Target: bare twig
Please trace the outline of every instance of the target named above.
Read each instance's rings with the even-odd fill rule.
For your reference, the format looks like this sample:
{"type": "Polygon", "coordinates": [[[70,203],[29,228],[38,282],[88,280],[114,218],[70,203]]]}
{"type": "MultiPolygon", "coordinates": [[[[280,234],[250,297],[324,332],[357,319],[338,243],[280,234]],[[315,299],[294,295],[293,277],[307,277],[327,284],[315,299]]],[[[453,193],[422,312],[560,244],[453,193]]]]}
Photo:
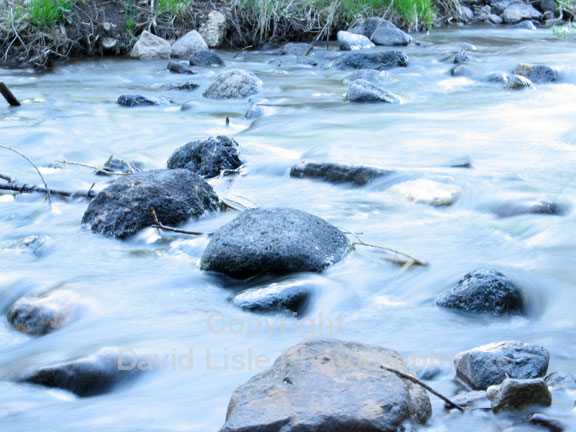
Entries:
{"type": "Polygon", "coordinates": [[[423,382],[416,378],[410,375],[396,369],[386,366],[382,365],[379,367],[393,373],[422,387],[426,390],[438,397],[448,404],[449,406],[457,409],[462,412],[465,412],[465,409],[461,406],[455,403],[423,382]]]}
{"type": "Polygon", "coordinates": [[[240,50],[234,55],[233,59],[235,59],[241,54],[245,51],[253,47],[252,45],[249,45],[244,47],[240,50]]]}
{"type": "Polygon", "coordinates": [[[154,207],[150,207],[151,212],[155,223],[153,226],[157,228],[159,232],[161,230],[190,235],[200,236],[201,235],[211,235],[211,233],[207,233],[190,231],[180,229],[164,225],[159,221],[154,207]]]}
{"type": "MultiPolygon", "coordinates": [[[[30,185],[15,180],[11,180],[8,184],[0,184],[0,190],[4,190],[17,192],[22,193],[41,193],[65,197],[71,197],[76,196],[80,197],[93,198],[96,196],[96,192],[92,191],[79,191],[75,192],[65,191],[58,190],[35,185],[30,185]]],[[[5,179],[5,176],[0,177],[5,179]]]]}
{"type": "Polygon", "coordinates": [[[338,7],[340,3],[340,0],[336,0],[333,4],[332,9],[325,25],[319,33],[315,39],[310,45],[305,54],[305,56],[308,56],[316,44],[321,38],[331,25],[335,14],[338,7]]]}
{"type": "Polygon", "coordinates": [[[55,162],[64,164],[84,167],[96,170],[99,173],[106,175],[130,175],[134,174],[134,171],[126,173],[122,172],[114,172],[103,169],[90,165],[82,163],[74,162],[64,160],[60,160],[55,162]]]}
{"type": "Polygon", "coordinates": [[[0,93],[6,100],[9,104],[9,105],[14,107],[19,106],[21,105],[17,98],[14,95],[6,85],[4,82],[0,81],[0,93]]]}

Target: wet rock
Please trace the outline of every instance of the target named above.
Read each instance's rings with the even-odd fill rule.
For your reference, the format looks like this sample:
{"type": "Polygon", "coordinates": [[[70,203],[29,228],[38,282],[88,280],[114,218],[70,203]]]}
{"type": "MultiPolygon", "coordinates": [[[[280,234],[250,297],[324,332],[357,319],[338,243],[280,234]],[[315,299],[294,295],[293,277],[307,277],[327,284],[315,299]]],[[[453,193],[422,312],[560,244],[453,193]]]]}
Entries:
{"type": "Polygon", "coordinates": [[[336,184],[341,183],[352,183],[359,186],[363,186],[376,179],[390,175],[395,171],[383,170],[365,166],[351,166],[329,163],[319,163],[303,162],[291,168],[290,176],[298,178],[314,178],[323,180],[327,182],[336,184]]]}
{"type": "Polygon", "coordinates": [[[507,377],[517,379],[529,379],[543,377],[546,373],[549,361],[549,352],[540,346],[528,344],[517,341],[504,341],[506,342],[493,343],[475,348],[458,354],[455,359],[455,365],[458,378],[477,390],[484,390],[491,386],[502,383],[507,377]]]}
{"type": "Polygon", "coordinates": [[[102,40],[102,48],[105,50],[112,50],[118,46],[119,40],[115,38],[107,37],[103,37],[102,40]]]}
{"type": "Polygon", "coordinates": [[[456,77],[462,77],[473,78],[476,76],[476,72],[470,67],[464,64],[457,64],[451,68],[449,72],[451,76],[456,77]]]}
{"type": "Polygon", "coordinates": [[[400,103],[400,98],[389,91],[364,80],[354,80],[352,83],[345,97],[351,102],[363,103],[364,102],[400,103]]]}
{"type": "Polygon", "coordinates": [[[42,368],[26,371],[18,377],[17,381],[40,385],[51,388],[57,388],[69,391],[81,397],[94,396],[110,392],[120,385],[126,383],[137,376],[139,372],[137,368],[130,370],[119,370],[119,357],[117,349],[104,349],[91,356],[42,368]]]}
{"type": "Polygon", "coordinates": [[[183,168],[191,171],[205,178],[209,178],[228,173],[237,170],[242,164],[238,154],[238,143],[232,138],[225,136],[217,136],[202,140],[196,140],[186,144],[175,151],[168,160],[167,165],[168,169],[174,169],[183,168]]]}
{"type": "Polygon", "coordinates": [[[200,51],[195,53],[190,57],[189,62],[190,66],[209,67],[224,67],[225,64],[221,57],[214,53],[210,51],[200,51]]]}
{"type": "Polygon", "coordinates": [[[487,22],[497,25],[499,25],[503,23],[503,19],[498,15],[494,14],[490,14],[487,18],[487,22]]]}
{"type": "Polygon", "coordinates": [[[213,10],[208,15],[208,19],[202,24],[198,30],[198,31],[209,48],[218,48],[223,44],[226,34],[227,21],[225,16],[220,11],[213,10]]]}
{"type": "Polygon", "coordinates": [[[523,76],[527,78],[534,83],[547,83],[554,82],[558,80],[558,75],[556,71],[549,66],[543,65],[536,65],[521,63],[514,68],[513,73],[523,76]]]}
{"type": "Polygon", "coordinates": [[[368,38],[377,45],[392,46],[407,46],[413,41],[410,36],[398,28],[391,22],[377,17],[374,17],[362,20],[359,23],[349,30],[349,32],[363,35],[368,38]]]}
{"type": "Polygon", "coordinates": [[[348,32],[363,35],[370,38],[377,28],[383,27],[384,28],[397,28],[393,23],[387,20],[383,19],[379,17],[369,17],[371,18],[362,19],[358,21],[355,25],[348,30],[348,32]]]}
{"type": "Polygon", "coordinates": [[[247,311],[267,313],[276,312],[293,312],[300,316],[304,315],[309,304],[314,289],[308,281],[301,281],[299,282],[275,283],[265,287],[248,289],[233,296],[230,301],[235,306],[247,311]]]}
{"type": "Polygon", "coordinates": [[[7,313],[7,318],[10,323],[17,330],[23,333],[34,336],[42,336],[65,326],[73,320],[77,312],[79,305],[77,297],[73,292],[65,290],[58,290],[39,296],[32,296],[24,297],[16,301],[9,309],[7,313]]]}
{"type": "Polygon", "coordinates": [[[161,104],[161,100],[157,98],[150,98],[140,95],[120,95],[117,101],[118,105],[129,107],[133,107],[152,106],[161,104]]]}
{"type": "Polygon", "coordinates": [[[130,53],[130,57],[141,59],[169,59],[171,51],[170,43],[166,40],[155,35],[145,30],[142,33],[132,49],[130,53]]]}
{"type": "Polygon", "coordinates": [[[208,46],[198,31],[192,30],[173,43],[171,47],[171,56],[179,58],[188,58],[193,54],[199,51],[208,50],[208,46]]]}
{"type": "Polygon", "coordinates": [[[514,90],[518,90],[533,89],[534,85],[529,79],[523,76],[519,75],[509,75],[508,78],[507,83],[505,87],[507,89],[514,90]]]}
{"type": "MultiPolygon", "coordinates": [[[[491,409],[491,404],[487,396],[486,391],[481,390],[479,391],[472,391],[458,394],[450,398],[451,401],[460,406],[465,408],[474,409],[491,409]]],[[[446,403],[445,408],[449,410],[454,409],[453,405],[446,403]]]]}
{"type": "Polygon", "coordinates": [[[402,429],[407,422],[425,423],[431,414],[430,402],[424,390],[392,373],[379,368],[377,364],[386,364],[406,372],[407,368],[397,351],[375,346],[336,340],[312,340],[292,347],[266,371],[255,376],[235,391],[230,401],[225,424],[219,432],[270,431],[294,432],[301,431],[393,431],[402,429]]]}
{"type": "Polygon", "coordinates": [[[558,11],[559,5],[557,1],[553,0],[541,0],[540,3],[540,9],[544,12],[551,12],[556,14],[558,11]]]}
{"type": "Polygon", "coordinates": [[[403,196],[409,200],[421,204],[425,204],[433,206],[447,206],[451,205],[459,199],[462,193],[461,188],[455,185],[424,179],[417,179],[399,183],[388,189],[388,192],[403,196]]]}
{"type": "Polygon", "coordinates": [[[362,35],[350,33],[345,31],[339,31],[337,34],[338,41],[340,50],[353,50],[366,49],[373,48],[375,45],[366,37],[362,35]]]}
{"type": "Polygon", "coordinates": [[[525,30],[536,30],[536,27],[532,21],[523,21],[519,23],[514,25],[513,27],[514,29],[525,30]]]}
{"type": "Polygon", "coordinates": [[[487,395],[492,403],[492,409],[495,413],[502,411],[519,411],[530,405],[550,406],[552,401],[551,393],[543,379],[518,379],[506,378],[501,384],[490,386],[487,390],[487,395]]]}
{"type": "Polygon", "coordinates": [[[307,56],[281,55],[280,57],[271,59],[268,63],[277,67],[295,65],[313,66],[314,67],[318,65],[318,63],[313,57],[307,56]]]}
{"type": "Polygon", "coordinates": [[[220,73],[214,80],[203,94],[204,97],[212,99],[243,99],[257,94],[262,88],[263,83],[257,76],[252,73],[242,69],[232,69],[227,71],[220,73]]]}
{"type": "Polygon", "coordinates": [[[438,305],[445,308],[454,309],[466,312],[479,313],[488,313],[497,316],[515,314],[522,314],[524,309],[521,291],[501,273],[493,270],[489,270],[480,269],[471,272],[467,274],[458,282],[457,286],[453,288],[437,301],[438,305]]]}
{"type": "Polygon", "coordinates": [[[96,175],[99,175],[103,176],[107,174],[101,171],[109,173],[121,173],[132,174],[141,170],[138,163],[130,163],[114,156],[112,154],[102,167],[101,170],[96,172],[96,175]]]}
{"type": "Polygon", "coordinates": [[[262,107],[256,105],[252,105],[247,111],[244,116],[246,119],[253,120],[257,119],[263,116],[264,116],[264,111],[262,107]]]}
{"type": "MultiPolygon", "coordinates": [[[[310,45],[306,43],[286,43],[279,54],[282,55],[292,55],[298,57],[304,57],[308,50],[310,45]]],[[[315,49],[313,48],[310,53],[311,54],[315,53],[315,49]]]]}
{"type": "Polygon", "coordinates": [[[562,206],[557,203],[550,201],[542,200],[524,201],[518,200],[516,201],[512,201],[492,206],[491,211],[498,216],[503,218],[529,214],[552,215],[561,215],[565,212],[562,206]]]}
{"type": "Polygon", "coordinates": [[[49,236],[39,235],[30,235],[14,243],[10,247],[10,249],[23,252],[28,251],[35,255],[39,257],[43,255],[43,249],[49,239],[49,236]]]}
{"type": "Polygon", "coordinates": [[[497,1],[490,1],[491,7],[491,11],[492,13],[497,15],[501,15],[508,6],[510,6],[511,2],[510,0],[499,0],[497,1]]]}
{"type": "Polygon", "coordinates": [[[548,386],[554,390],[576,390],[576,377],[572,374],[568,372],[564,371],[557,371],[549,374],[544,378],[548,386]]]}
{"type": "Polygon", "coordinates": [[[460,19],[461,19],[463,23],[467,23],[471,22],[474,18],[474,12],[468,7],[464,5],[460,5],[460,19]]]}
{"type": "Polygon", "coordinates": [[[193,69],[189,67],[188,63],[180,61],[170,61],[167,66],[167,69],[171,72],[181,74],[196,74],[196,73],[193,69]]]}
{"type": "Polygon", "coordinates": [[[408,64],[408,57],[400,51],[384,51],[386,52],[374,53],[355,53],[346,55],[334,61],[332,67],[340,70],[355,69],[369,69],[382,70],[397,67],[406,67],[408,64]]]}
{"type": "Polygon", "coordinates": [[[135,234],[140,230],[154,224],[150,208],[154,207],[159,221],[166,225],[176,225],[185,221],[192,217],[197,217],[209,211],[217,211],[219,201],[211,186],[200,177],[188,170],[182,169],[172,170],[155,170],[138,173],[117,179],[95,197],[91,202],[83,216],[82,223],[89,225],[92,231],[119,238],[125,238],[135,234]]]}
{"type": "Polygon", "coordinates": [[[460,64],[465,63],[470,61],[470,57],[464,52],[462,52],[458,54],[457,53],[454,59],[454,64],[460,64]]]}
{"type": "Polygon", "coordinates": [[[344,78],[343,81],[344,83],[349,84],[356,80],[363,80],[367,81],[376,86],[383,87],[389,83],[387,72],[370,69],[361,69],[353,72],[344,78]]]}
{"type": "Polygon", "coordinates": [[[207,247],[201,260],[201,269],[223,273],[236,278],[247,278],[267,273],[279,275],[305,271],[319,272],[342,259],[348,250],[348,240],[342,232],[320,218],[298,210],[285,208],[273,208],[269,209],[252,209],[243,211],[240,215],[216,231],[207,247]]]}
{"type": "Polygon", "coordinates": [[[508,81],[508,76],[506,73],[500,72],[492,72],[487,74],[484,78],[485,81],[489,82],[502,84],[507,85],[508,81]]]}
{"type": "Polygon", "coordinates": [[[542,14],[532,6],[521,1],[511,3],[503,12],[501,16],[505,23],[510,24],[515,24],[521,21],[535,19],[539,20],[541,18],[542,14]]]}
{"type": "Polygon", "coordinates": [[[567,425],[560,420],[551,416],[541,413],[533,413],[527,418],[526,422],[531,425],[539,426],[551,432],[562,432],[567,429],[567,425]]]}
{"type": "Polygon", "coordinates": [[[159,87],[163,90],[170,91],[174,90],[179,91],[188,91],[196,89],[200,86],[199,85],[195,83],[190,82],[186,82],[184,83],[168,84],[164,84],[159,87]]]}

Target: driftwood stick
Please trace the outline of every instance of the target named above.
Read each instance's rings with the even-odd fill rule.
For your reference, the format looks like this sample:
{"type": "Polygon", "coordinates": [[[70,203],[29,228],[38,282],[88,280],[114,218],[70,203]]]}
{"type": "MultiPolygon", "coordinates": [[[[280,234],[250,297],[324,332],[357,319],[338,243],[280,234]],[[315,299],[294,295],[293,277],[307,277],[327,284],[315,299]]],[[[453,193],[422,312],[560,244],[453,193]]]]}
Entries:
{"type": "Polygon", "coordinates": [[[77,166],[93,169],[99,173],[106,175],[130,175],[135,174],[132,172],[127,173],[121,172],[117,172],[109,171],[90,165],[82,163],[63,160],[58,160],[55,162],[68,165],[72,165],[77,166]]]}
{"type": "Polygon", "coordinates": [[[155,223],[153,226],[157,228],[159,232],[161,230],[190,235],[200,236],[201,235],[211,235],[211,233],[207,233],[190,231],[180,229],[164,225],[159,221],[154,207],[150,207],[151,212],[155,223]]]}
{"type": "MultiPolygon", "coordinates": [[[[22,193],[41,193],[65,197],[71,197],[76,196],[81,197],[92,198],[96,196],[96,192],[92,191],[80,191],[74,192],[57,190],[36,185],[29,185],[25,183],[19,182],[15,180],[11,180],[8,184],[0,184],[0,190],[4,190],[17,192],[22,193]]],[[[3,180],[6,176],[2,176],[3,180]]]]}
{"type": "Polygon", "coordinates": [[[5,83],[0,81],[0,93],[6,100],[9,104],[9,105],[14,107],[19,106],[21,105],[18,99],[17,99],[6,85],[5,83]]]}
{"type": "Polygon", "coordinates": [[[410,375],[396,369],[386,366],[381,365],[380,367],[383,369],[393,373],[404,379],[408,380],[422,387],[426,390],[438,397],[448,404],[450,406],[457,409],[462,412],[465,412],[465,409],[461,406],[455,403],[423,382],[416,378],[410,375]]]}

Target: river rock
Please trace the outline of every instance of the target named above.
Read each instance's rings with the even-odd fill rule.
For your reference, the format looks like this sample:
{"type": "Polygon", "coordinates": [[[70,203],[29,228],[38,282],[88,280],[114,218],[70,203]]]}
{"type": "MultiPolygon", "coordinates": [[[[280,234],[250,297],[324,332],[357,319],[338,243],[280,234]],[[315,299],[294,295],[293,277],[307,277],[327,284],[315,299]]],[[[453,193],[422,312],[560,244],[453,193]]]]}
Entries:
{"type": "Polygon", "coordinates": [[[521,1],[517,1],[510,4],[503,12],[501,16],[505,23],[510,24],[515,24],[521,21],[535,19],[539,20],[541,18],[542,14],[532,6],[521,1]]]}
{"type": "Polygon", "coordinates": [[[141,59],[167,59],[170,57],[171,49],[170,43],[166,40],[155,35],[145,30],[142,33],[132,49],[130,53],[130,57],[141,59]]]}
{"type": "Polygon", "coordinates": [[[549,352],[540,346],[528,344],[517,341],[504,341],[506,342],[493,343],[475,348],[458,354],[455,359],[455,367],[458,378],[477,390],[484,390],[493,385],[499,384],[507,378],[524,379],[529,379],[543,377],[546,373],[549,361],[549,352]]]}
{"type": "MultiPolygon", "coordinates": [[[[491,404],[487,396],[486,391],[480,390],[478,391],[472,391],[461,393],[450,398],[451,401],[460,406],[465,408],[472,409],[491,409],[491,404]]],[[[446,403],[444,407],[449,410],[454,409],[453,405],[446,403]]]]}
{"type": "Polygon", "coordinates": [[[77,297],[73,292],[66,290],[59,290],[38,296],[32,296],[24,297],[16,301],[9,309],[7,313],[7,319],[14,328],[23,333],[34,336],[41,336],[52,332],[65,326],[73,320],[79,307],[77,297]]]}
{"type": "Polygon", "coordinates": [[[341,260],[347,252],[349,244],[345,235],[339,230],[320,218],[298,210],[286,208],[247,209],[238,216],[215,232],[201,259],[201,269],[223,273],[236,278],[247,278],[267,273],[279,275],[305,271],[320,272],[329,266],[341,260]]]}
{"type": "Polygon", "coordinates": [[[159,221],[166,225],[176,225],[185,221],[192,217],[197,217],[209,211],[214,211],[218,209],[219,200],[212,187],[197,175],[186,169],[175,169],[173,170],[155,170],[138,173],[120,178],[114,181],[97,195],[91,202],[83,216],[82,223],[89,225],[92,231],[119,238],[126,238],[136,233],[140,230],[154,224],[150,208],[154,207],[159,221]]]}
{"type": "Polygon", "coordinates": [[[188,63],[180,61],[170,61],[167,66],[167,69],[171,72],[181,74],[196,74],[196,72],[191,68],[190,68],[188,63]]]}
{"type": "Polygon", "coordinates": [[[463,52],[456,54],[456,55],[454,59],[454,64],[460,64],[465,63],[470,61],[470,57],[464,52],[463,52]]]}
{"type": "Polygon", "coordinates": [[[547,384],[551,389],[556,390],[576,390],[576,377],[572,373],[565,371],[556,371],[549,374],[544,378],[547,384]]]}
{"type": "Polygon", "coordinates": [[[262,89],[263,83],[257,76],[252,73],[242,69],[232,69],[227,71],[220,73],[214,80],[203,94],[204,97],[212,99],[243,99],[255,95],[262,89]]]}
{"type": "Polygon", "coordinates": [[[185,168],[205,178],[215,177],[223,173],[225,174],[238,169],[242,164],[238,154],[238,143],[232,138],[225,136],[217,136],[202,140],[196,140],[186,144],[175,151],[168,160],[167,167],[171,169],[185,168]]]}
{"type": "Polygon", "coordinates": [[[340,50],[353,50],[366,49],[373,48],[375,45],[366,37],[362,35],[350,33],[345,31],[339,31],[337,34],[338,41],[340,50]]]}
{"type": "Polygon", "coordinates": [[[289,349],[266,371],[255,376],[235,391],[230,401],[225,423],[220,432],[238,432],[259,431],[263,432],[338,431],[395,431],[403,429],[406,422],[425,423],[431,414],[430,400],[422,388],[387,371],[379,368],[380,363],[407,372],[407,367],[397,351],[370,345],[336,340],[320,339],[302,343],[289,349]]]}
{"type": "Polygon", "coordinates": [[[269,60],[268,64],[274,65],[278,67],[284,66],[299,65],[312,66],[314,67],[318,65],[318,63],[313,57],[309,56],[297,56],[287,54],[289,55],[283,55],[279,57],[269,60]]]}
{"type": "Polygon", "coordinates": [[[457,286],[453,288],[437,301],[438,305],[445,308],[454,309],[466,312],[479,313],[488,313],[497,316],[515,314],[522,314],[524,309],[521,291],[501,273],[493,270],[480,269],[471,272],[467,274],[458,282],[457,286]]]}
{"type": "Polygon", "coordinates": [[[160,85],[160,89],[168,91],[188,91],[193,90],[198,88],[199,86],[198,84],[190,82],[187,82],[183,83],[174,83],[176,84],[168,83],[160,85]]]}
{"type": "Polygon", "coordinates": [[[462,189],[456,185],[439,182],[425,179],[418,179],[403,182],[395,185],[388,189],[388,192],[403,196],[409,200],[421,204],[425,204],[433,206],[447,206],[451,205],[459,199],[462,193],[462,189]]]}
{"type": "Polygon", "coordinates": [[[137,376],[139,371],[137,368],[130,370],[119,370],[119,361],[118,350],[109,348],[102,350],[91,356],[50,366],[27,371],[18,376],[17,381],[40,385],[52,388],[57,388],[69,391],[81,397],[94,396],[110,392],[116,387],[129,381],[137,376]]]}
{"type": "MultiPolygon", "coordinates": [[[[297,57],[301,57],[305,56],[309,48],[310,44],[304,43],[286,43],[279,54],[282,55],[293,55],[297,57]]],[[[311,54],[315,53],[315,49],[313,48],[310,53],[311,54]]]]}
{"type": "Polygon", "coordinates": [[[546,200],[513,200],[511,201],[495,205],[491,207],[491,211],[499,217],[503,218],[529,214],[552,215],[561,215],[565,212],[561,205],[555,202],[546,200]]]}
{"type": "Polygon", "coordinates": [[[543,379],[518,379],[506,378],[501,384],[490,386],[487,390],[487,395],[492,403],[492,409],[495,413],[502,411],[519,411],[530,405],[550,406],[552,401],[551,393],[543,379]]]}
{"type": "Polygon", "coordinates": [[[523,76],[527,78],[534,83],[547,83],[554,82],[558,80],[558,75],[556,71],[549,66],[543,65],[536,65],[521,63],[515,67],[512,73],[517,74],[523,76]]]}
{"type": "Polygon", "coordinates": [[[459,7],[460,11],[460,17],[459,15],[460,20],[464,23],[468,23],[472,21],[474,18],[474,12],[469,7],[464,5],[460,5],[459,7]]]}
{"type": "Polygon", "coordinates": [[[354,80],[352,83],[345,97],[351,102],[355,102],[359,103],[370,102],[400,103],[400,98],[389,91],[364,80],[354,80]]]}
{"type": "Polygon", "coordinates": [[[404,67],[408,66],[408,57],[400,51],[383,51],[385,52],[373,53],[354,53],[343,56],[333,62],[332,67],[340,70],[355,69],[369,69],[382,70],[397,67],[404,67]]]}
{"type": "Polygon", "coordinates": [[[506,89],[514,90],[518,90],[533,89],[534,85],[529,79],[523,76],[514,74],[508,76],[508,80],[505,86],[506,89]]]}
{"type": "Polygon", "coordinates": [[[256,105],[253,105],[249,107],[244,116],[246,119],[253,120],[257,119],[265,115],[264,109],[260,106],[256,105]]]}
{"type": "Polygon", "coordinates": [[[559,4],[556,0],[541,0],[540,3],[540,9],[544,12],[552,12],[555,14],[558,12],[559,4]]]}
{"type": "Polygon", "coordinates": [[[449,70],[449,74],[454,77],[459,77],[474,78],[476,77],[476,73],[474,69],[469,66],[465,64],[456,64],[449,70]]]}
{"type": "Polygon", "coordinates": [[[172,103],[171,99],[152,97],[147,97],[140,95],[122,95],[117,99],[117,103],[122,106],[129,107],[157,106],[158,105],[168,105],[172,103]]]}
{"type": "Polygon", "coordinates": [[[486,74],[484,78],[484,81],[493,83],[497,83],[507,85],[508,83],[508,76],[506,73],[502,72],[492,72],[487,74],[486,74]]]}
{"type": "Polygon", "coordinates": [[[514,25],[513,27],[514,29],[523,30],[536,30],[536,27],[532,21],[523,21],[519,23],[514,25]]]}
{"type": "Polygon", "coordinates": [[[350,166],[331,163],[321,163],[303,162],[291,168],[290,176],[297,178],[313,178],[320,179],[327,182],[336,184],[343,183],[352,183],[359,186],[365,185],[378,178],[387,176],[393,174],[395,171],[384,170],[376,168],[364,166],[350,166]]]}
{"type": "Polygon", "coordinates": [[[276,312],[287,312],[295,313],[300,316],[304,315],[309,304],[313,292],[313,288],[309,281],[292,281],[283,283],[273,283],[265,287],[253,288],[246,290],[234,295],[230,300],[233,305],[247,311],[267,313],[276,312]]]}
{"type": "Polygon", "coordinates": [[[221,12],[214,10],[208,14],[208,19],[202,24],[198,30],[198,32],[206,43],[209,48],[218,48],[223,44],[226,34],[227,23],[226,18],[221,12]]]}
{"type": "Polygon", "coordinates": [[[370,69],[359,69],[346,76],[343,80],[344,83],[349,84],[356,80],[363,80],[367,81],[376,86],[383,87],[390,82],[389,80],[387,72],[370,69]]]}
{"type": "Polygon", "coordinates": [[[501,15],[504,11],[512,2],[511,0],[491,0],[489,1],[491,8],[491,13],[498,15],[501,15]]]}
{"type": "Polygon", "coordinates": [[[379,17],[371,17],[369,18],[361,19],[352,27],[347,32],[363,35],[370,38],[377,28],[381,27],[386,28],[398,28],[393,23],[387,20],[383,19],[379,17]]]}
{"type": "Polygon", "coordinates": [[[538,426],[550,432],[562,432],[569,427],[562,421],[554,417],[541,413],[533,413],[526,419],[526,423],[533,425],[538,426]]]}
{"type": "Polygon", "coordinates": [[[413,39],[408,34],[401,30],[397,28],[391,28],[380,26],[373,34],[370,40],[377,45],[390,46],[406,46],[413,42],[413,39]]]}
{"type": "Polygon", "coordinates": [[[189,57],[196,52],[204,50],[208,50],[208,46],[198,31],[192,30],[173,43],[171,47],[171,53],[172,57],[185,58],[189,57]]]}
{"type": "Polygon", "coordinates": [[[221,57],[213,52],[209,51],[200,51],[195,53],[190,57],[189,62],[190,66],[209,67],[224,67],[225,64],[221,57]]]}
{"type": "Polygon", "coordinates": [[[10,245],[10,249],[20,252],[29,252],[38,257],[44,256],[45,251],[45,247],[50,240],[50,236],[38,235],[30,235],[21,239],[10,245]]]}

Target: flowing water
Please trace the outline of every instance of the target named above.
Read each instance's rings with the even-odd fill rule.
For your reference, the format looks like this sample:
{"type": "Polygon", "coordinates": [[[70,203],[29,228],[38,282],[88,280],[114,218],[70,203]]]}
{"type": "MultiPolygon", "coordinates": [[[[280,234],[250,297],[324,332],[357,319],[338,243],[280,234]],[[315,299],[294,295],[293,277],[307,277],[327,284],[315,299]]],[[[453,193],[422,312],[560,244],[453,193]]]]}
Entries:
{"type": "MultiPolygon", "coordinates": [[[[348,87],[341,81],[348,73],[321,67],[280,66],[268,62],[277,52],[220,53],[230,67],[241,67],[255,72],[265,83],[258,100],[267,114],[254,122],[243,118],[248,102],[204,100],[200,94],[219,71],[207,69],[192,77],[168,73],[164,61],[95,60],[62,66],[48,74],[2,70],[0,76],[24,102],[21,108],[0,107],[1,142],[25,153],[39,165],[50,187],[72,190],[103,187],[107,179],[95,176],[90,169],[55,163],[60,159],[101,166],[111,154],[141,162],[145,169],[163,168],[172,151],[189,141],[223,133],[238,140],[245,165],[239,175],[211,181],[221,197],[263,207],[292,207],[315,214],[338,226],[360,233],[364,240],[398,249],[430,262],[430,266],[404,269],[388,262],[375,249],[359,248],[321,275],[294,275],[291,280],[312,280],[319,288],[307,317],[298,321],[287,319],[284,330],[256,330],[276,318],[242,312],[226,302],[232,292],[220,280],[199,270],[198,263],[209,238],[161,234],[150,228],[127,241],[113,240],[84,229],[80,223],[87,201],[64,202],[56,198],[51,210],[41,195],[0,195],[0,308],[3,315],[18,297],[63,288],[76,292],[85,306],[82,315],[67,327],[37,339],[16,332],[3,317],[0,324],[0,429],[8,431],[215,431],[223,424],[231,392],[291,346],[318,333],[398,349],[411,363],[415,374],[424,367],[440,373],[429,383],[450,396],[457,391],[451,367],[455,353],[490,342],[513,339],[544,345],[551,353],[550,370],[576,371],[576,220],[573,209],[576,186],[576,48],[573,40],[554,40],[548,30],[468,29],[438,30],[419,38],[424,44],[404,50],[410,58],[410,67],[390,70],[388,88],[402,98],[403,105],[351,104],[343,99],[348,87]],[[91,398],[77,398],[67,392],[14,383],[11,378],[24,370],[89,355],[105,347],[123,347],[141,354],[179,356],[194,351],[191,371],[169,365],[111,393],[91,398]],[[290,167],[302,160],[370,165],[399,171],[397,179],[425,178],[458,185],[463,189],[463,196],[451,207],[432,207],[411,202],[389,192],[382,183],[360,188],[288,177],[290,167]],[[481,267],[497,268],[524,289],[529,315],[502,319],[462,316],[436,307],[433,300],[455,284],[466,272],[481,267]],[[462,42],[476,45],[471,66],[479,72],[509,71],[520,62],[546,63],[558,68],[562,80],[522,92],[504,91],[500,85],[446,74],[462,42]],[[499,218],[489,211],[494,204],[518,199],[551,199],[565,207],[564,216],[536,215],[499,218]],[[123,108],[114,103],[121,93],[171,97],[176,103],[173,107],[123,108]],[[157,83],[195,81],[201,88],[191,92],[161,91],[157,83]],[[40,236],[45,243],[35,252],[21,244],[28,236],[40,236]],[[450,168],[452,161],[468,157],[473,168],[450,168]],[[242,368],[225,364],[233,354],[246,362],[242,368]],[[319,325],[320,315],[333,321],[333,327],[319,325]],[[182,112],[179,105],[190,100],[192,109],[182,112]],[[253,335],[243,328],[250,321],[253,335]],[[259,366],[250,360],[262,355],[259,366]]],[[[445,414],[440,401],[434,399],[430,430],[499,431],[511,425],[511,418],[478,412],[462,416],[445,414]]],[[[40,183],[33,169],[15,154],[2,150],[0,172],[29,183],[40,183]]],[[[233,212],[210,215],[183,225],[190,230],[213,231],[235,216],[233,212]]],[[[557,398],[548,412],[565,415],[566,422],[576,423],[569,413],[575,395],[557,398]]],[[[319,47],[319,57],[334,55],[334,48],[319,47]]]]}

